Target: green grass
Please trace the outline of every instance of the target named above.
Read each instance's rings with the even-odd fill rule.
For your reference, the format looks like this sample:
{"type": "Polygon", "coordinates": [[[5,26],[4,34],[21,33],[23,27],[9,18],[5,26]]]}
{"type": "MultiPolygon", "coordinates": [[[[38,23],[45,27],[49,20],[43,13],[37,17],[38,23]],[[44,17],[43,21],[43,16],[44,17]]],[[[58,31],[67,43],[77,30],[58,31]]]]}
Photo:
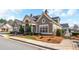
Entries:
{"type": "Polygon", "coordinates": [[[17,36],[19,37],[29,39],[36,39],[34,37],[30,35],[25,35],[27,36],[17,36]]]}

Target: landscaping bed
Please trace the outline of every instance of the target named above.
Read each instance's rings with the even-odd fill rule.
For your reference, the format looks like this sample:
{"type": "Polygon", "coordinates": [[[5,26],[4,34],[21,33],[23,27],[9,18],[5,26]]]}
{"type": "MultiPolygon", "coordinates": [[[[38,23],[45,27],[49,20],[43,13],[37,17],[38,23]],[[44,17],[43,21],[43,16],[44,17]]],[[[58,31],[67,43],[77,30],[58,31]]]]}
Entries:
{"type": "Polygon", "coordinates": [[[35,40],[37,40],[50,43],[62,43],[60,42],[64,39],[62,37],[58,36],[34,36],[35,40]]]}
{"type": "Polygon", "coordinates": [[[78,40],[79,40],[79,35],[75,35],[77,36],[72,36],[71,39],[78,40]]]}
{"type": "Polygon", "coordinates": [[[43,36],[37,35],[31,35],[33,36],[29,35],[25,35],[27,36],[16,36],[18,37],[30,39],[36,40],[44,42],[53,43],[62,43],[60,42],[64,39],[62,37],[54,36],[47,36],[41,35],[43,36]]]}

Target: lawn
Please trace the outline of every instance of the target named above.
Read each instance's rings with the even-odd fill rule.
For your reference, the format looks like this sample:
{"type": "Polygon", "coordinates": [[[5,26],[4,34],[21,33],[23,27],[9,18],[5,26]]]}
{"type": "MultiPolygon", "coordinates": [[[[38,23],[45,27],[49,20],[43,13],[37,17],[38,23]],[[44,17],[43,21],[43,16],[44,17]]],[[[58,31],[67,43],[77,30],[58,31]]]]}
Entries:
{"type": "Polygon", "coordinates": [[[33,36],[29,35],[21,36],[23,35],[19,36],[16,37],[19,37],[29,39],[35,39],[33,36]]]}

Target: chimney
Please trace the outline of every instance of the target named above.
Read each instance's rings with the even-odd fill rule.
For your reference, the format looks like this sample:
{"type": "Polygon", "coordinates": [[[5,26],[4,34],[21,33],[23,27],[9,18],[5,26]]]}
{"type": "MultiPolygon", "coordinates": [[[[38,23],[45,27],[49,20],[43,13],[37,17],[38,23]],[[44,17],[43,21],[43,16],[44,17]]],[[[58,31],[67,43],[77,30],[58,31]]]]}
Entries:
{"type": "Polygon", "coordinates": [[[48,12],[46,8],[45,12],[46,16],[48,12]]]}

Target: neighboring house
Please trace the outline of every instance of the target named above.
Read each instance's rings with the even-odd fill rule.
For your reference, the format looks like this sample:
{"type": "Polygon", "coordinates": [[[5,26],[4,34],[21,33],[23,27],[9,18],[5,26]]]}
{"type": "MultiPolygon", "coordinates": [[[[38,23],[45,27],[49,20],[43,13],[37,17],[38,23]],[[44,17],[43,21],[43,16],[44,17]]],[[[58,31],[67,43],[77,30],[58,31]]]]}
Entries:
{"type": "Polygon", "coordinates": [[[13,32],[14,31],[19,32],[20,25],[24,24],[23,23],[22,21],[15,19],[14,21],[10,20],[8,22],[4,23],[0,23],[0,31],[3,32],[13,32]]]}
{"type": "Polygon", "coordinates": [[[2,31],[1,27],[5,24],[4,23],[0,23],[0,33],[2,31]]]}
{"type": "Polygon", "coordinates": [[[58,29],[62,29],[60,23],[60,18],[58,17],[52,17],[54,18],[50,17],[47,13],[47,10],[45,10],[45,12],[40,15],[34,16],[31,14],[30,16],[26,15],[23,20],[24,26],[24,31],[27,32],[28,30],[28,26],[31,25],[31,28],[32,32],[36,33],[47,34],[52,34],[56,35],[57,28],[58,29]]]}
{"type": "Polygon", "coordinates": [[[65,24],[61,24],[62,28],[64,31],[64,35],[66,36],[70,36],[71,35],[70,31],[69,26],[66,22],[65,24]]]}
{"type": "Polygon", "coordinates": [[[13,31],[13,27],[7,23],[5,23],[0,26],[0,31],[3,32],[8,32],[13,31]]]}
{"type": "Polygon", "coordinates": [[[13,22],[13,26],[12,24],[13,28],[13,31],[19,32],[20,25],[22,25],[22,21],[15,19],[13,22]]]}
{"type": "Polygon", "coordinates": [[[72,33],[76,33],[79,32],[79,26],[75,24],[72,28],[71,26],[71,31],[72,33]]]}

